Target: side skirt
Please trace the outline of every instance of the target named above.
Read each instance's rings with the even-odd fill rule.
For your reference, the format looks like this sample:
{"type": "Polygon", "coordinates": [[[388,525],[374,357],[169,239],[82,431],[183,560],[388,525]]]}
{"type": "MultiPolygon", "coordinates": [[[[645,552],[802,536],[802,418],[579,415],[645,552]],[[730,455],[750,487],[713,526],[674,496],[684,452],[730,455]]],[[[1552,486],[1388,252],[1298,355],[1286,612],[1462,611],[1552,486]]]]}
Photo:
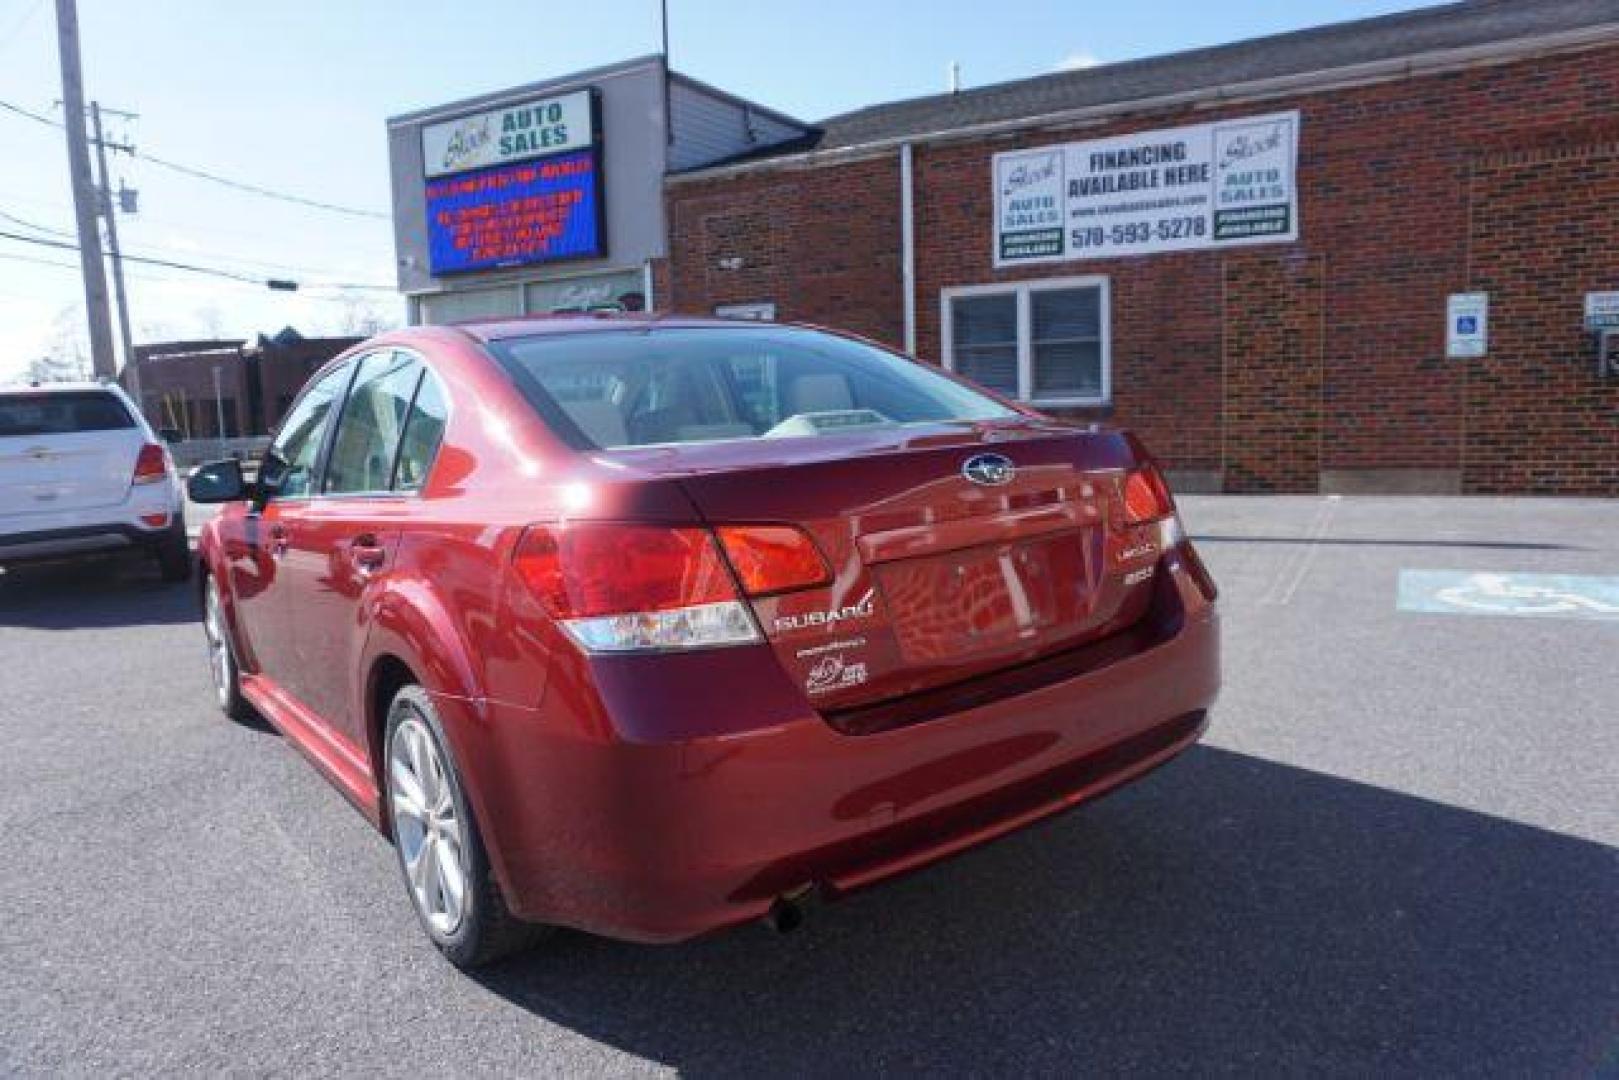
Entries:
{"type": "Polygon", "coordinates": [[[244,673],[239,676],[242,694],[262,715],[311,761],[374,826],[380,829],[382,825],[380,793],[364,752],[336,734],[318,717],[265,676],[244,673]]]}

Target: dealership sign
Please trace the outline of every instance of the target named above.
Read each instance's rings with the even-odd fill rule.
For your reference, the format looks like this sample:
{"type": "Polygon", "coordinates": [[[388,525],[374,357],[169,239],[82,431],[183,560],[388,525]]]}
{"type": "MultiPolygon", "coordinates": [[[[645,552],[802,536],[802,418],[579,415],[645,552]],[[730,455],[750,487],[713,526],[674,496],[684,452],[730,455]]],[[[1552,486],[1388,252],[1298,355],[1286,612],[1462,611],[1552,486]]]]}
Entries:
{"type": "Polygon", "coordinates": [[[592,92],[587,89],[493,110],[423,127],[421,136],[426,177],[432,178],[589,147],[597,141],[592,92]]]}
{"type": "Polygon", "coordinates": [[[1295,111],[998,154],[993,158],[995,265],[1114,257],[1297,240],[1299,231],[1296,168],[1300,115],[1295,111]]]}
{"type": "Polygon", "coordinates": [[[438,275],[606,255],[604,191],[601,166],[599,111],[595,91],[588,89],[427,126],[422,134],[430,273],[438,275]]]}

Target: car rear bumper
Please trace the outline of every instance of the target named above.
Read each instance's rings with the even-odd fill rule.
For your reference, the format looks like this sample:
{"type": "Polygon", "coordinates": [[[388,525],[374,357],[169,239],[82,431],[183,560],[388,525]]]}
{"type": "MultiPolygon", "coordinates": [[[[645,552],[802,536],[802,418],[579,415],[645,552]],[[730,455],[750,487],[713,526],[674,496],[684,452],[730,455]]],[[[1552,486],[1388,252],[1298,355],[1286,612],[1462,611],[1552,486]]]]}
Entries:
{"type": "Polygon", "coordinates": [[[1005,697],[874,734],[844,735],[804,705],[803,694],[773,667],[775,682],[758,674],[757,657],[728,672],[726,651],[711,653],[697,675],[621,691],[597,670],[588,679],[553,670],[544,710],[492,707],[480,719],[467,702],[445,701],[445,707],[465,709],[457,756],[477,762],[474,789],[483,830],[509,902],[520,915],[634,940],[671,942],[764,915],[776,899],[812,887],[830,898],[937,860],[1093,798],[1166,762],[1199,738],[1220,685],[1217,611],[1177,550],[1162,559],[1152,617],[1163,632],[1128,656],[1005,697]],[[681,700],[683,712],[746,711],[752,727],[679,739],[649,736],[669,701],[681,700]]]}
{"type": "Polygon", "coordinates": [[[184,523],[180,515],[171,513],[167,524],[155,527],[122,522],[0,534],[0,564],[61,559],[104,554],[114,554],[126,550],[155,548],[172,541],[176,534],[184,538],[184,523]]]}

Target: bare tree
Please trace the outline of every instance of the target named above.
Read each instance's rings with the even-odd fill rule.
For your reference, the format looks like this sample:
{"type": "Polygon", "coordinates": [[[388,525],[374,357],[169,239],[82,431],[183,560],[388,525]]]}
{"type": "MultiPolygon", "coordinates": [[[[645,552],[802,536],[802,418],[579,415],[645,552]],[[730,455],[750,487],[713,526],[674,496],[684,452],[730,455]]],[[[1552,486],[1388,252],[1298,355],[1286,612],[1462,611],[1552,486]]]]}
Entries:
{"type": "Polygon", "coordinates": [[[142,321],[137,330],[137,335],[139,340],[147,343],[160,342],[171,340],[176,336],[173,326],[165,321],[149,319],[142,321]]]}
{"type": "Polygon", "coordinates": [[[91,377],[92,364],[87,334],[87,327],[81,306],[70,305],[61,309],[53,321],[51,335],[45,355],[31,362],[28,369],[28,380],[41,383],[54,382],[85,381],[91,377]]]}
{"type": "Polygon", "coordinates": [[[224,337],[224,325],[222,315],[218,307],[212,304],[208,304],[195,309],[193,314],[198,324],[203,328],[205,335],[208,339],[219,340],[224,337]]]}
{"type": "Polygon", "coordinates": [[[88,372],[85,367],[75,362],[65,362],[47,354],[28,363],[26,378],[28,382],[39,384],[83,381],[88,378],[88,372]]]}
{"type": "Polygon", "coordinates": [[[338,332],[346,336],[370,337],[398,326],[400,320],[387,314],[367,296],[356,290],[345,290],[338,295],[341,306],[336,322],[338,332]]]}

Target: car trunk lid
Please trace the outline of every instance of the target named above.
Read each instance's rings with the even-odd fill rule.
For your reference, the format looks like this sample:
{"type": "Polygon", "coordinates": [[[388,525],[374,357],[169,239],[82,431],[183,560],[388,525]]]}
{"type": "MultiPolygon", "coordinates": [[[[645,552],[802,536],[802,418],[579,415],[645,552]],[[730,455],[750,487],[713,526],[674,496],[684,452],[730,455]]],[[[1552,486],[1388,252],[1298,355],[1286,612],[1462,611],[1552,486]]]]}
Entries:
{"type": "Polygon", "coordinates": [[[1120,497],[1122,476],[1136,461],[1124,435],[1033,422],[929,425],[817,438],[737,441],[615,451],[613,457],[642,471],[677,477],[709,524],[789,523],[805,530],[830,563],[831,585],[752,600],[753,611],[783,666],[817,707],[827,711],[865,705],[1030,661],[1106,634],[1138,618],[1148,602],[1142,576],[1125,585],[1130,568],[1149,565],[1146,530],[1125,528],[1120,497]]]}
{"type": "Polygon", "coordinates": [[[70,389],[42,388],[0,394],[0,518],[91,509],[120,503],[128,492],[144,435],[126,406],[116,395],[102,388],[70,389]]]}
{"type": "Polygon", "coordinates": [[[143,441],[135,429],[127,430],[0,438],[0,517],[92,509],[122,503],[130,488],[135,460],[143,441]]]}

